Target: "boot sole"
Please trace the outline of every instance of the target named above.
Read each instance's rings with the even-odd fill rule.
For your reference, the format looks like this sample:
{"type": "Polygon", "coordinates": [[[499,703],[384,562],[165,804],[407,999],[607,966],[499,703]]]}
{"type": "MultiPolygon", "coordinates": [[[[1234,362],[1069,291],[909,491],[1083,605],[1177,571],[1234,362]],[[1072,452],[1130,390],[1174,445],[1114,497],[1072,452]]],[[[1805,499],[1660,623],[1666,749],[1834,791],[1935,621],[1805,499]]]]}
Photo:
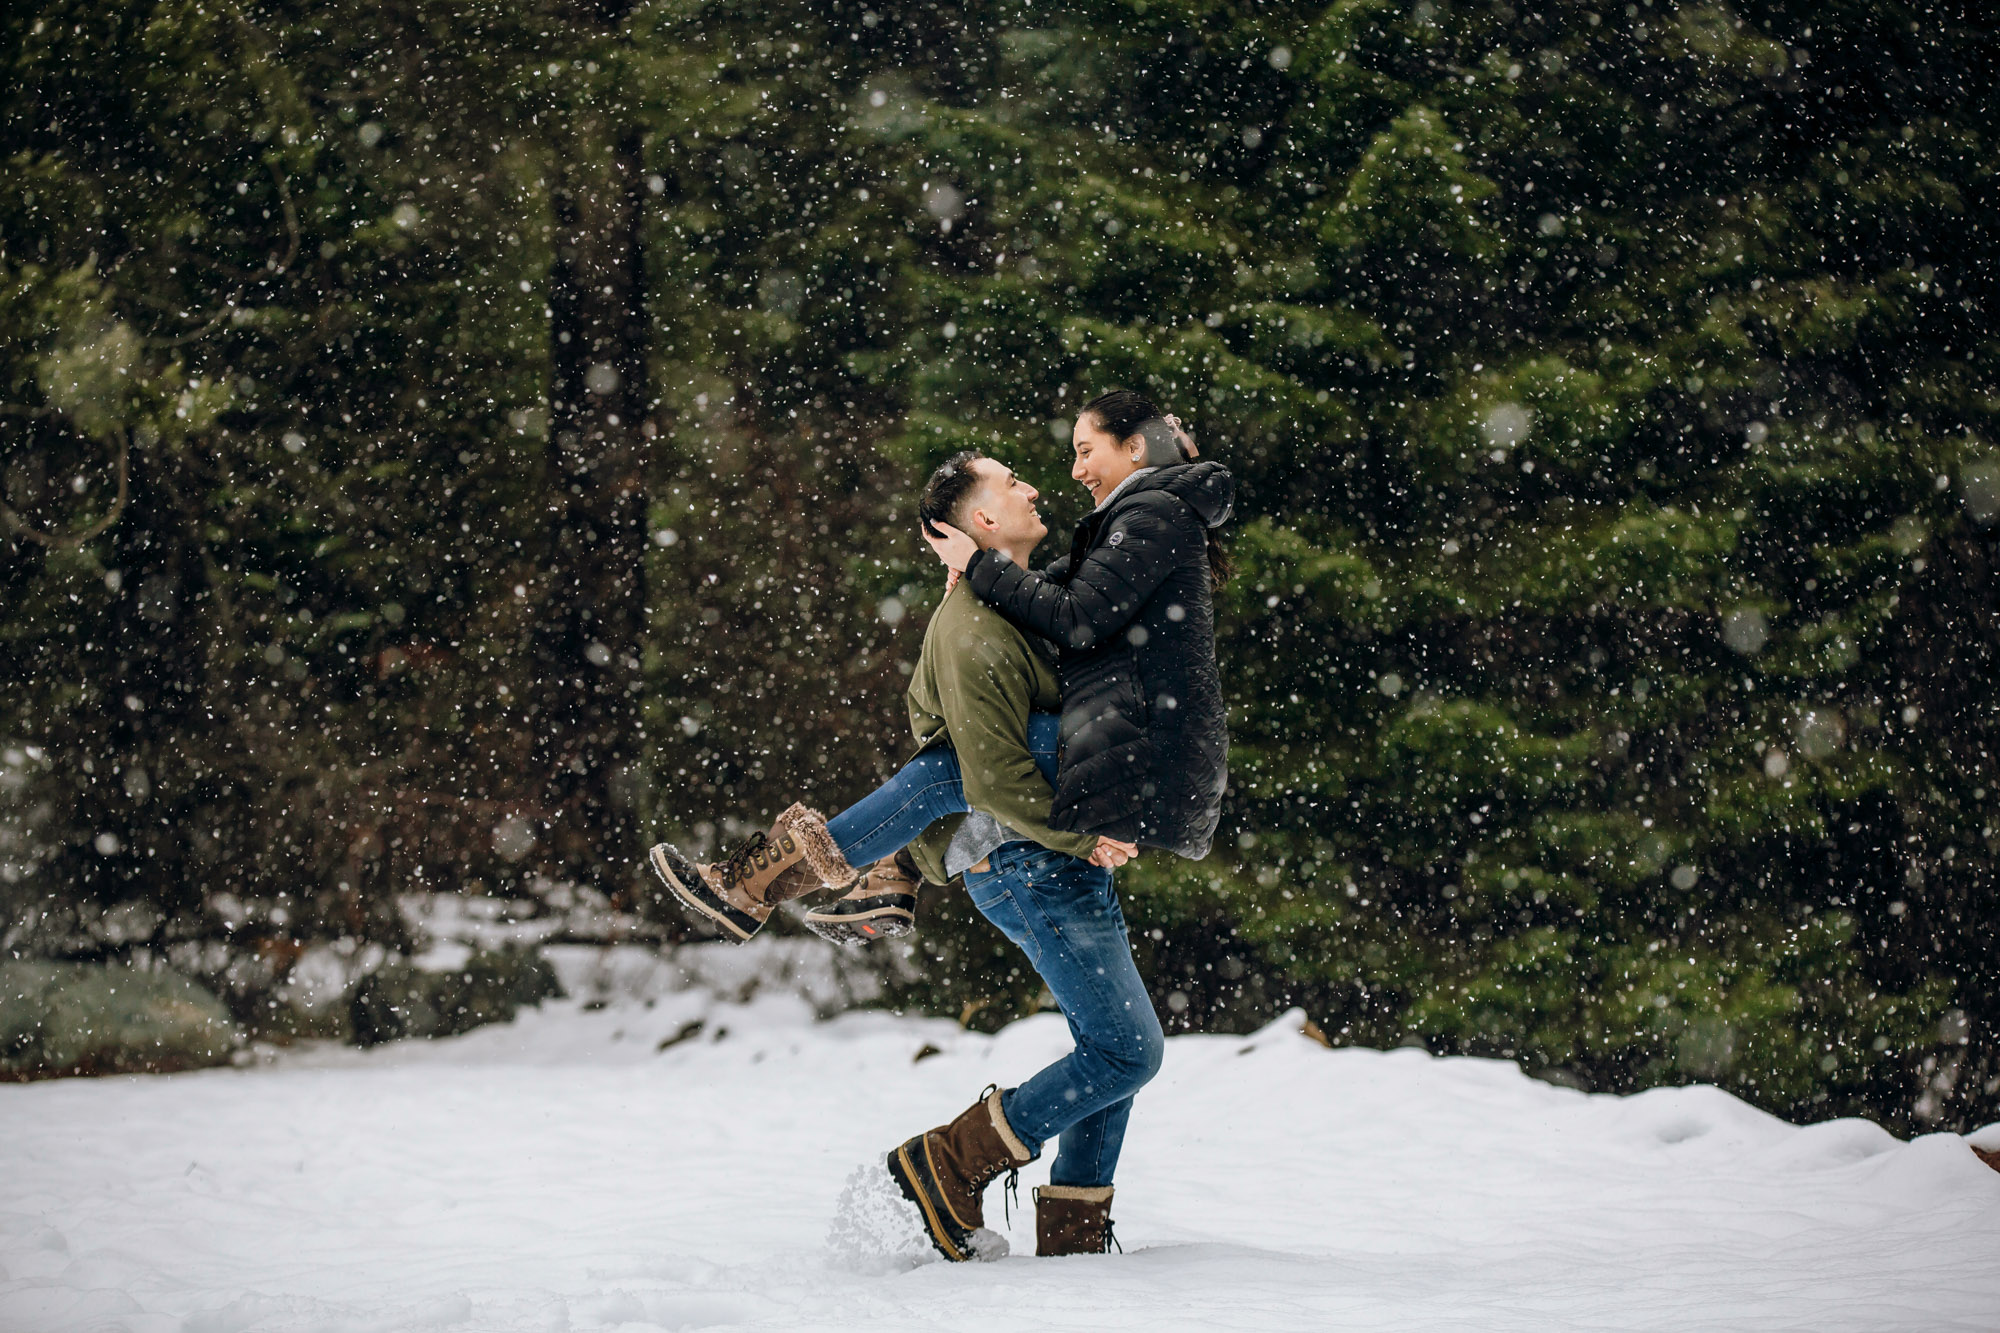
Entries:
{"type": "Polygon", "coordinates": [[[763,923],[725,902],[710,891],[693,866],[669,844],[661,843],[649,849],[648,860],[656,874],[686,909],[704,919],[720,925],[739,943],[749,941],[761,928],[763,923]]]}
{"type": "Polygon", "coordinates": [[[944,1201],[935,1189],[923,1135],[900,1146],[888,1156],[888,1171],[902,1192],[918,1209],[932,1244],[947,1261],[964,1262],[974,1257],[970,1252],[970,1233],[956,1226],[944,1201]]]}
{"type": "Polygon", "coordinates": [[[805,914],[804,923],[819,936],[837,944],[864,944],[872,941],[899,938],[914,932],[915,896],[906,894],[886,894],[863,899],[840,902],[805,914]]]}

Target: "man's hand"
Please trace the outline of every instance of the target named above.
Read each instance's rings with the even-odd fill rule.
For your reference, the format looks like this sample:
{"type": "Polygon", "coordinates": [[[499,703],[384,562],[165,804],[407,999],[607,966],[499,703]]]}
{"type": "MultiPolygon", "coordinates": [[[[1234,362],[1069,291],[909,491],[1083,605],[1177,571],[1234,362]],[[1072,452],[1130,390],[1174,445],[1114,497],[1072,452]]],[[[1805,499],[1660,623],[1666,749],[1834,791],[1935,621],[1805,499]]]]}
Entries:
{"type": "Polygon", "coordinates": [[[926,542],[952,573],[962,573],[978,548],[970,537],[949,524],[937,523],[935,527],[940,536],[934,536],[920,524],[920,531],[926,542]]]}
{"type": "Polygon", "coordinates": [[[1168,414],[1161,417],[1174,432],[1184,457],[1191,461],[1198,457],[1199,451],[1191,435],[1176,416],[1168,414]]]}
{"type": "Polygon", "coordinates": [[[1135,858],[1138,853],[1136,844],[1123,842],[1100,836],[1096,847],[1088,858],[1091,864],[1106,868],[1116,868],[1135,858]]]}

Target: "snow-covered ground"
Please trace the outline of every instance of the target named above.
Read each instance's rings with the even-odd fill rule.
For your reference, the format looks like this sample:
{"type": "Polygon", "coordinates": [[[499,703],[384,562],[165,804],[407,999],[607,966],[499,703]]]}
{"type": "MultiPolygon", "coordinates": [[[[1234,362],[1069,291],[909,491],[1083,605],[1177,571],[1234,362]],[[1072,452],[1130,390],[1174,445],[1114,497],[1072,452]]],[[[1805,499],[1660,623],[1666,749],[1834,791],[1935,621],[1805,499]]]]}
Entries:
{"type": "Polygon", "coordinates": [[[1067,1047],[1061,1018],[1047,1014],[986,1038],[941,1022],[854,1011],[822,1022],[802,997],[636,987],[602,1009],[569,1000],[448,1042],[290,1052],[256,1069],[0,1087],[0,1329],[8,1333],[400,1333],[404,1330],[1092,1330],[2000,1330],[2000,1179],[1952,1135],[1904,1143],[1861,1121],[1792,1128],[1710,1087],[1593,1097],[1527,1079],[1506,1063],[1319,1047],[1288,1018],[1251,1037],[1178,1036],[1133,1117],[1115,1211],[1124,1254],[1037,1261],[1030,1214],[1014,1212],[1011,1259],[963,1266],[851,1255],[828,1243],[838,1198],[857,1164],[966,1106],[988,1081],[1012,1082],[1067,1047]]]}

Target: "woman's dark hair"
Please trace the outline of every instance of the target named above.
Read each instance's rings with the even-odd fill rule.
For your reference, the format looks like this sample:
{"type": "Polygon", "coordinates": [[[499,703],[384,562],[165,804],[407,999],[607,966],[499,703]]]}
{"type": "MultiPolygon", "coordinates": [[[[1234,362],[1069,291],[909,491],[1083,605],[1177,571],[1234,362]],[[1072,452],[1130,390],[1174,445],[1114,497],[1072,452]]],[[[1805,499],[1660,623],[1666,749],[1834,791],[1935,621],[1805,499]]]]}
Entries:
{"type": "Polygon", "coordinates": [[[1081,411],[1095,417],[1101,428],[1122,442],[1141,432],[1141,428],[1146,422],[1163,416],[1158,406],[1136,392],[1119,389],[1102,394],[1084,405],[1081,411]]]}
{"type": "MultiPolygon", "coordinates": [[[[1119,389],[1104,393],[1085,404],[1081,411],[1094,417],[1101,428],[1121,442],[1143,433],[1141,428],[1148,422],[1161,418],[1163,414],[1156,404],[1136,392],[1119,389]]],[[[1231,562],[1216,529],[1210,527],[1206,532],[1206,553],[1213,587],[1220,588],[1228,579],[1232,571],[1231,562]]]]}
{"type": "Polygon", "coordinates": [[[948,458],[933,471],[920,496],[917,512],[924,530],[934,536],[941,536],[933,525],[942,522],[963,530],[966,526],[959,511],[964,503],[980,485],[979,475],[970,467],[971,463],[984,456],[975,450],[962,450],[948,458]]]}

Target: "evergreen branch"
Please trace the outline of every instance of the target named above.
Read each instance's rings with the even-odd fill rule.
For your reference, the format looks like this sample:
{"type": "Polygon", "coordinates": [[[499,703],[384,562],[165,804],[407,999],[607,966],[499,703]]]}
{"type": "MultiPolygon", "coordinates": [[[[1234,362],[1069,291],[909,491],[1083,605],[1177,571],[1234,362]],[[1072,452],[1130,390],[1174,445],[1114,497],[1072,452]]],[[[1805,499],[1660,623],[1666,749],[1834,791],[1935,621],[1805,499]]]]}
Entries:
{"type": "MultiPolygon", "coordinates": [[[[63,535],[45,533],[34,527],[9,505],[0,499],[0,527],[20,537],[50,548],[76,548],[86,544],[110,529],[121,517],[129,498],[129,431],[120,429],[117,461],[118,491],[110,511],[98,521],[79,533],[63,535]]],[[[21,409],[5,404],[7,411],[31,415],[35,409],[21,409]]],[[[40,415],[50,415],[44,408],[40,415]]]]}
{"type": "Polygon", "coordinates": [[[239,308],[234,302],[240,294],[240,290],[231,295],[200,327],[188,333],[171,337],[147,337],[144,345],[149,349],[159,349],[179,346],[205,338],[217,329],[229,315],[239,308]]]}
{"type": "MultiPolygon", "coordinates": [[[[285,178],[275,163],[267,161],[266,165],[273,177],[288,235],[288,245],[282,260],[266,259],[268,276],[274,278],[285,274],[297,259],[301,243],[301,232],[295,207],[285,178]]],[[[205,338],[219,328],[226,319],[243,307],[238,304],[245,292],[245,287],[239,285],[201,326],[188,333],[167,338],[153,337],[146,339],[147,348],[155,349],[179,346],[205,338]]],[[[247,281],[247,276],[243,270],[236,270],[234,276],[247,281]]]]}

